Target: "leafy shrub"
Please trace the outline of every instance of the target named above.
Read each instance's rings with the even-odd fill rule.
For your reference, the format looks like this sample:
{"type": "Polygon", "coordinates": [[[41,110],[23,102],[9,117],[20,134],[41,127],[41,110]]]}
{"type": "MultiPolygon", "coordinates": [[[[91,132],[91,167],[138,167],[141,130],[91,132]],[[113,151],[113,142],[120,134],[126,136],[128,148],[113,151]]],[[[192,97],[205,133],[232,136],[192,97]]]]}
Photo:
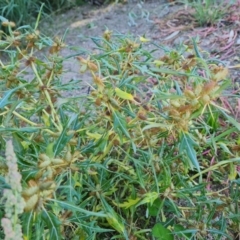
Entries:
{"type": "MultiPolygon", "coordinates": [[[[14,30],[9,22],[9,36],[5,35],[0,44],[1,49],[6,55],[5,61],[0,62],[1,91],[0,110],[0,133],[1,153],[5,152],[7,139],[11,138],[18,161],[18,168],[22,178],[22,189],[21,194],[25,202],[24,213],[20,215],[23,234],[26,239],[160,239],[189,239],[193,238],[206,239],[210,236],[216,239],[223,236],[232,239],[239,230],[239,208],[240,184],[238,176],[239,160],[239,124],[223,103],[231,100],[231,104],[236,104],[235,96],[226,97],[223,92],[231,85],[227,68],[218,65],[199,50],[195,41],[192,46],[182,46],[178,49],[172,50],[156,45],[154,50],[148,51],[144,46],[147,39],[141,37],[140,41],[121,35],[112,36],[110,31],[105,32],[103,38],[92,38],[99,49],[99,54],[78,57],[81,72],[89,71],[94,81],[89,95],[80,94],[67,98],[64,94],[68,91],[79,89],[81,85],[80,80],[72,80],[67,84],[62,83],[64,58],[60,53],[65,46],[63,39],[58,38],[53,40],[41,35],[36,29],[23,28],[14,30]],[[160,57],[159,50],[165,50],[165,55],[160,57]],[[40,58],[39,51],[45,52],[44,57],[40,58]]],[[[1,173],[6,180],[2,181],[5,189],[10,169],[4,157],[1,157],[1,173]]],[[[1,216],[7,217],[3,204],[1,210],[1,216]]]]}

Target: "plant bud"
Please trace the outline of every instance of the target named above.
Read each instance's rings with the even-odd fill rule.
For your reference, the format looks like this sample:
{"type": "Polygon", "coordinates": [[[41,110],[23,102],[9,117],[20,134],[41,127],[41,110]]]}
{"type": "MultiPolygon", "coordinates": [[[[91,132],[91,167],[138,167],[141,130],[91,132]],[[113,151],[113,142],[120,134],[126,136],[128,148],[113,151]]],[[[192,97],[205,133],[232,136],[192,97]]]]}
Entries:
{"type": "Polygon", "coordinates": [[[33,186],[35,187],[31,187],[22,191],[22,196],[25,197],[30,197],[35,194],[39,191],[39,187],[37,186],[33,186]]]}
{"type": "Polygon", "coordinates": [[[147,120],[146,114],[143,112],[139,112],[137,115],[138,118],[142,120],[147,120]]]}
{"type": "Polygon", "coordinates": [[[98,71],[98,66],[92,62],[89,61],[87,64],[88,67],[91,71],[96,72],[98,71]]]}
{"type": "Polygon", "coordinates": [[[50,132],[52,133],[48,133],[52,136],[50,137],[58,137],[62,134],[59,132],[55,132],[57,133],[50,132]]]}
{"type": "Polygon", "coordinates": [[[88,61],[85,59],[79,56],[75,58],[77,58],[82,64],[87,64],[88,61]]]}
{"type": "Polygon", "coordinates": [[[55,158],[56,159],[52,159],[51,162],[55,165],[57,165],[64,164],[64,160],[63,159],[55,158]]]}
{"type": "Polygon", "coordinates": [[[46,170],[45,175],[48,180],[52,180],[55,174],[55,171],[52,167],[48,166],[47,168],[47,172],[46,170]]]}
{"type": "Polygon", "coordinates": [[[51,159],[45,154],[40,154],[39,157],[40,160],[43,161],[48,161],[51,159]]]}
{"type": "Polygon", "coordinates": [[[101,99],[99,98],[98,97],[95,101],[95,105],[100,106],[101,104],[101,99]]]}
{"type": "Polygon", "coordinates": [[[209,103],[211,99],[210,99],[209,95],[206,95],[206,94],[202,96],[202,99],[203,103],[208,104],[209,103]]]}
{"type": "Polygon", "coordinates": [[[101,89],[105,88],[104,87],[104,84],[102,79],[101,78],[97,76],[93,76],[94,83],[101,89]]]}
{"type": "Polygon", "coordinates": [[[112,32],[108,30],[106,30],[103,35],[103,38],[108,41],[110,40],[112,32]]]}
{"type": "Polygon", "coordinates": [[[25,202],[26,204],[24,208],[25,211],[30,211],[34,209],[37,203],[39,198],[38,194],[35,194],[32,196],[25,202]]]}
{"type": "Polygon", "coordinates": [[[217,83],[215,81],[211,81],[206,83],[205,83],[204,87],[203,85],[202,93],[206,95],[207,94],[211,93],[214,89],[215,87],[216,89],[217,83]]]}
{"type": "Polygon", "coordinates": [[[15,31],[13,32],[14,36],[18,36],[21,35],[21,32],[17,31],[15,31]]]}
{"type": "Polygon", "coordinates": [[[39,186],[39,187],[41,191],[49,189],[51,186],[51,184],[52,186],[54,182],[52,181],[48,181],[41,183],[39,186]]]}
{"type": "Polygon", "coordinates": [[[71,139],[69,142],[70,145],[77,145],[77,139],[71,139]]]}
{"type": "Polygon", "coordinates": [[[184,95],[187,97],[191,99],[195,99],[196,98],[194,93],[190,90],[186,89],[184,92],[184,95]]]}
{"type": "Polygon", "coordinates": [[[43,172],[44,171],[40,170],[36,173],[35,178],[36,179],[40,179],[42,177],[43,173],[43,172]]]}
{"type": "Polygon", "coordinates": [[[4,21],[6,22],[2,22],[2,26],[7,27],[9,27],[13,28],[17,25],[15,23],[11,21],[10,22],[8,21],[4,21]]]}
{"type": "Polygon", "coordinates": [[[120,145],[120,141],[118,139],[114,139],[113,142],[114,147],[115,146],[119,146],[120,145]]]}
{"type": "Polygon", "coordinates": [[[67,136],[74,135],[75,134],[75,130],[70,130],[67,132],[67,136]]]}
{"type": "Polygon", "coordinates": [[[118,108],[119,106],[119,104],[117,100],[113,98],[108,99],[110,100],[112,106],[118,108]]]}
{"type": "Polygon", "coordinates": [[[179,102],[180,101],[172,100],[170,102],[172,106],[176,107],[180,107],[181,106],[179,102]]]}
{"type": "Polygon", "coordinates": [[[65,154],[65,159],[67,162],[71,162],[72,158],[72,155],[70,151],[67,151],[66,156],[65,154]]]}
{"type": "Polygon", "coordinates": [[[45,168],[51,164],[51,160],[49,160],[47,161],[42,162],[37,166],[40,168],[45,168]]]}
{"type": "Polygon", "coordinates": [[[41,192],[41,196],[44,198],[46,198],[51,197],[51,196],[53,192],[53,190],[45,190],[41,192]]]}

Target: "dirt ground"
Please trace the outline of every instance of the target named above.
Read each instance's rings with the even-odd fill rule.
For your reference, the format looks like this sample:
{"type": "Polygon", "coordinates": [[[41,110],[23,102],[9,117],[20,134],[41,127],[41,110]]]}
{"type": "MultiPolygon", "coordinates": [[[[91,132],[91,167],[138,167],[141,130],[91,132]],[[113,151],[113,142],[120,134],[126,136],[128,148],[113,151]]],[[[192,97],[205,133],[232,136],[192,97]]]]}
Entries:
{"type": "MultiPolygon", "coordinates": [[[[138,37],[143,35],[147,38],[158,44],[164,44],[165,46],[174,47],[182,43],[186,44],[190,43],[192,37],[198,37],[200,41],[199,45],[202,50],[208,51],[211,57],[221,60],[222,64],[229,67],[240,64],[240,0],[228,10],[228,14],[214,25],[199,27],[193,17],[194,10],[183,4],[161,0],[150,0],[143,2],[132,0],[124,4],[115,4],[105,5],[100,7],[88,5],[73,8],[61,14],[54,16],[49,20],[43,21],[42,28],[45,33],[51,36],[63,36],[66,32],[66,37],[65,41],[68,46],[63,52],[63,56],[78,55],[86,56],[88,51],[92,52],[97,51],[96,46],[91,39],[91,37],[100,37],[107,28],[115,33],[128,34],[138,37]]],[[[82,93],[87,92],[88,84],[91,80],[88,75],[79,75],[79,62],[72,58],[65,63],[65,73],[63,77],[64,82],[74,79],[83,79],[82,93]]],[[[230,71],[233,83],[240,82],[240,72],[239,68],[234,68],[230,71]]]]}

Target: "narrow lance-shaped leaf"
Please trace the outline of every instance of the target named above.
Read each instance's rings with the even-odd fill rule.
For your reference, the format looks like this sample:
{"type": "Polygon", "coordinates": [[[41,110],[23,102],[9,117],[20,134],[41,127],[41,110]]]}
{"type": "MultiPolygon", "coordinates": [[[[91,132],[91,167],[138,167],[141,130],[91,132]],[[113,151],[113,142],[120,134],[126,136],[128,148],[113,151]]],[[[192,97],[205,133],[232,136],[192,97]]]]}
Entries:
{"type": "Polygon", "coordinates": [[[118,97],[122,99],[129,100],[134,100],[134,99],[133,95],[121,90],[122,89],[116,88],[115,87],[115,92],[118,97]]]}
{"type": "Polygon", "coordinates": [[[126,202],[120,203],[118,205],[119,207],[127,209],[131,207],[136,205],[140,200],[140,198],[136,197],[138,198],[134,199],[130,198],[125,201],[126,202]]]}
{"type": "Polygon", "coordinates": [[[24,239],[32,239],[32,233],[33,219],[34,215],[32,210],[31,212],[27,212],[23,214],[22,219],[22,223],[23,233],[24,239]]]}
{"type": "Polygon", "coordinates": [[[107,213],[107,217],[106,218],[110,226],[114,228],[117,231],[122,234],[127,238],[124,239],[128,239],[128,237],[126,233],[126,230],[124,225],[123,220],[114,210],[107,202],[103,197],[101,197],[101,201],[103,206],[103,208],[106,212],[107,213]]]}
{"type": "Polygon", "coordinates": [[[73,121],[74,121],[77,116],[77,114],[74,115],[73,114],[64,128],[55,145],[54,146],[54,156],[57,156],[62,150],[70,140],[72,137],[71,135],[69,136],[68,137],[66,133],[69,128],[69,127],[73,121]]]}
{"type": "Polygon", "coordinates": [[[60,229],[61,223],[59,219],[54,214],[49,211],[44,210],[42,214],[42,217],[46,224],[49,231],[49,239],[54,240],[59,240],[61,239],[60,235],[60,229]]]}
{"type": "Polygon", "coordinates": [[[196,167],[199,172],[200,172],[200,168],[199,163],[196,156],[196,152],[194,148],[197,144],[197,143],[193,141],[191,137],[190,137],[188,133],[182,133],[181,137],[180,138],[180,153],[181,153],[185,152],[193,165],[194,166],[196,167]]]}
{"type": "Polygon", "coordinates": [[[40,130],[40,127],[27,127],[17,128],[5,127],[7,128],[0,127],[0,132],[7,132],[5,131],[10,132],[20,132],[31,133],[36,132],[40,130]]]}
{"type": "Polygon", "coordinates": [[[6,106],[6,105],[10,103],[10,100],[9,99],[14,92],[21,88],[25,87],[25,86],[29,84],[25,84],[20,86],[19,86],[13,89],[6,91],[3,97],[3,98],[0,99],[0,109],[1,109],[6,106]]]}
{"type": "Polygon", "coordinates": [[[127,130],[127,124],[125,118],[124,120],[117,111],[114,111],[113,113],[114,123],[114,127],[116,131],[121,130],[121,132],[123,132],[126,137],[130,138],[129,132],[127,130]]]}
{"type": "Polygon", "coordinates": [[[50,201],[52,202],[56,202],[58,204],[63,208],[78,212],[80,212],[86,215],[87,216],[105,217],[106,217],[106,214],[102,212],[95,212],[89,211],[85,209],[79,207],[73,204],[69,203],[65,201],[61,201],[54,199],[48,199],[49,203],[50,201]]]}

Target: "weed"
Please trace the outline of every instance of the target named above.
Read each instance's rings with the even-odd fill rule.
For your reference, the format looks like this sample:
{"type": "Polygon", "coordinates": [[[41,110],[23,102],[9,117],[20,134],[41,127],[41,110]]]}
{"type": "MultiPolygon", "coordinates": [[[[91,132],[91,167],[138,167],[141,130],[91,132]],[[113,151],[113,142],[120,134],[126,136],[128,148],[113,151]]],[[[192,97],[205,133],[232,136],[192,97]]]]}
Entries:
{"type": "MultiPolygon", "coordinates": [[[[7,56],[5,60],[0,62],[1,91],[0,108],[0,152],[5,151],[7,139],[12,138],[22,185],[21,195],[25,203],[24,211],[21,215],[23,237],[27,239],[132,239],[179,239],[206,239],[210,236],[216,239],[223,237],[233,239],[240,230],[239,213],[239,124],[223,103],[224,92],[231,84],[227,68],[218,65],[200,52],[195,41],[190,45],[173,50],[165,49],[165,56],[154,57],[162,46],[155,45],[155,49],[149,52],[145,48],[145,37],[138,40],[122,35],[114,35],[109,29],[102,38],[92,38],[99,49],[99,54],[77,57],[81,72],[89,71],[93,80],[89,96],[80,93],[77,97],[66,98],[64,94],[80,87],[80,80],[72,80],[66,84],[62,83],[64,58],[60,53],[66,46],[62,38],[51,39],[42,35],[36,28],[22,27],[15,30],[10,22],[5,22],[10,34],[4,34],[0,43],[1,51],[7,56]],[[39,56],[39,51],[45,54],[43,58],[39,56]]],[[[1,157],[1,174],[6,180],[10,170],[5,159],[1,157]]],[[[5,214],[5,208],[0,206],[1,217],[5,214]]],[[[236,96],[232,95],[230,100],[235,103],[236,96]]]]}
{"type": "Polygon", "coordinates": [[[198,0],[196,1],[191,2],[193,3],[189,3],[194,9],[195,10],[194,17],[197,22],[200,26],[207,26],[212,25],[216,23],[223,18],[227,11],[227,6],[230,5],[222,2],[222,0],[220,4],[218,0],[198,0]]]}

